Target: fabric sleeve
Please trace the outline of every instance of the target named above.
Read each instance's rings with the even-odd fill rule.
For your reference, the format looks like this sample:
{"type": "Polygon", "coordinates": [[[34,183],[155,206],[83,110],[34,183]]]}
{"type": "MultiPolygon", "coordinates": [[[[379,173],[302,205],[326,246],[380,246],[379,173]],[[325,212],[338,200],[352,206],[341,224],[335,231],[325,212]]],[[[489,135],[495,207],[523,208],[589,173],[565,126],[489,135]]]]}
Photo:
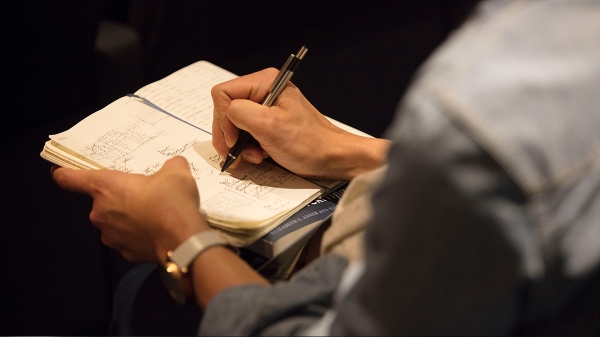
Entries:
{"type": "Polygon", "coordinates": [[[346,259],[334,254],[328,254],[312,263],[299,272],[288,282],[278,282],[271,287],[259,285],[248,285],[230,288],[220,293],[213,298],[207,307],[200,325],[198,334],[211,336],[220,335],[274,335],[279,336],[296,334],[320,319],[331,305],[333,295],[347,264],[346,259]]]}
{"type": "Polygon", "coordinates": [[[523,255],[532,250],[533,235],[525,207],[525,198],[516,185],[499,165],[475,143],[462,128],[443,113],[444,107],[422,91],[412,91],[402,105],[399,116],[387,135],[394,141],[389,154],[389,168],[382,184],[373,197],[374,219],[367,225],[366,242],[366,267],[364,275],[350,293],[341,302],[331,331],[333,335],[390,335],[507,334],[515,328],[521,297],[523,255]]]}

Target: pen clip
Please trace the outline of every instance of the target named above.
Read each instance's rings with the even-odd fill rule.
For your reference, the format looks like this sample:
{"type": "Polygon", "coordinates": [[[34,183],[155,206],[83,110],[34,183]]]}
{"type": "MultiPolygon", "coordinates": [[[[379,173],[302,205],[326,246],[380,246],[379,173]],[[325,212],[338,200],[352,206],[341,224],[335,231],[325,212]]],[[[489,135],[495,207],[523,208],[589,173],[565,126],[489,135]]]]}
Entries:
{"type": "Polygon", "coordinates": [[[274,93],[277,91],[282,91],[284,86],[291,77],[297,68],[301,59],[304,57],[307,51],[306,46],[302,46],[296,55],[292,54],[290,55],[282,67],[269,89],[267,97],[266,96],[262,103],[264,105],[271,106],[274,102],[279,93],[274,93]]]}
{"type": "Polygon", "coordinates": [[[295,55],[291,54],[288,58],[284,64],[276,77],[273,82],[270,88],[269,89],[269,94],[271,91],[272,93],[275,88],[280,82],[282,78],[286,73],[292,61],[295,57],[295,55]]]}

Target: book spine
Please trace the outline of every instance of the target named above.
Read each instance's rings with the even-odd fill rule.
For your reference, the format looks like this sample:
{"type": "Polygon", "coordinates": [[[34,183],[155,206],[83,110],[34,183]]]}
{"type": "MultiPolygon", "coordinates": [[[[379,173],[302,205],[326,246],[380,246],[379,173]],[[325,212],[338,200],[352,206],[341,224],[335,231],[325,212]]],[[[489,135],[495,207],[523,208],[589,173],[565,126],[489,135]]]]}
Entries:
{"type": "Polygon", "coordinates": [[[319,198],[297,212],[268,233],[261,240],[272,243],[285,236],[307,225],[324,219],[330,215],[336,207],[336,203],[319,198]]]}

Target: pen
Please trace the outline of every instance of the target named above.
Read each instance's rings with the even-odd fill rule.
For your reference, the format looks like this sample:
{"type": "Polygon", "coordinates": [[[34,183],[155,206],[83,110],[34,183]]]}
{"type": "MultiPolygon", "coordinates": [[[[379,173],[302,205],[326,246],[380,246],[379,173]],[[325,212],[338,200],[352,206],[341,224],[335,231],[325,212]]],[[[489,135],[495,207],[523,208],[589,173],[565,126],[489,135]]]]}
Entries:
{"type": "MultiPolygon", "coordinates": [[[[307,51],[306,47],[302,46],[296,55],[292,54],[290,55],[274,80],[267,95],[263,100],[262,105],[268,107],[272,106],[279,96],[293,75],[302,59],[307,51]]],[[[244,147],[252,138],[251,134],[242,129],[237,141],[232,148],[225,159],[221,172],[225,171],[235,160],[239,155],[244,147]]]]}

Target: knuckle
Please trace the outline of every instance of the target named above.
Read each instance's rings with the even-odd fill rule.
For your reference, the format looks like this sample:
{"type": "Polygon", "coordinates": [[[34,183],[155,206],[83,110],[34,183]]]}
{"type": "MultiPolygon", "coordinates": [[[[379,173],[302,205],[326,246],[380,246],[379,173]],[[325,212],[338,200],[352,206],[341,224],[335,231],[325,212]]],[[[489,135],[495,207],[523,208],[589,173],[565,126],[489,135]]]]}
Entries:
{"type": "Polygon", "coordinates": [[[265,72],[270,76],[274,77],[278,74],[279,70],[274,67],[270,67],[266,69],[265,68],[265,72]]]}
{"type": "Polygon", "coordinates": [[[223,130],[227,128],[231,125],[231,121],[229,119],[227,115],[232,110],[234,105],[237,106],[237,103],[233,103],[232,101],[232,106],[231,106],[227,109],[227,113],[222,116],[223,117],[218,120],[218,124],[221,130],[223,130]]]}
{"type": "Polygon", "coordinates": [[[220,83],[215,85],[211,88],[211,96],[214,98],[218,97],[222,91],[222,86],[224,85],[220,83]]]}
{"type": "Polygon", "coordinates": [[[103,179],[93,179],[90,183],[89,188],[89,192],[92,197],[99,195],[104,194],[107,189],[107,182],[103,179]]]}
{"type": "Polygon", "coordinates": [[[95,226],[99,228],[103,227],[103,219],[100,213],[101,212],[95,211],[97,210],[92,210],[89,215],[89,219],[91,223],[95,226]]]}
{"type": "Polygon", "coordinates": [[[101,237],[100,238],[102,243],[106,246],[110,248],[116,249],[117,246],[115,241],[109,237],[109,236],[104,233],[101,233],[101,237]]]}
{"type": "Polygon", "coordinates": [[[278,125],[279,119],[275,114],[266,114],[262,116],[260,123],[264,128],[266,130],[275,130],[276,126],[278,125]]]}
{"type": "Polygon", "coordinates": [[[140,262],[132,252],[128,250],[120,250],[119,252],[124,259],[129,262],[140,262]]]}

